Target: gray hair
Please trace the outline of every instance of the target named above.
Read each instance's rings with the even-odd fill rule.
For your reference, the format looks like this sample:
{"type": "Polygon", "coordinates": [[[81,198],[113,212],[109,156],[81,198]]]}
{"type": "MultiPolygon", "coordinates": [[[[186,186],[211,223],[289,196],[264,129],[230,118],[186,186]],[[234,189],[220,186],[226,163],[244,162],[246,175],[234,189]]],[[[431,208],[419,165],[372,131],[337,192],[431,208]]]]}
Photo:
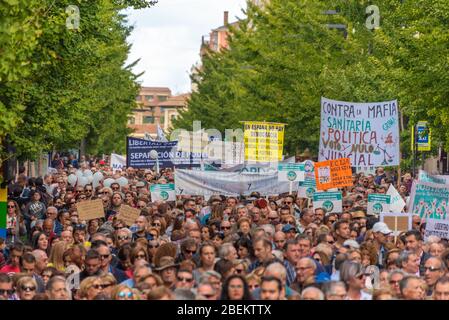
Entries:
{"type": "Polygon", "coordinates": [[[389,274],[388,277],[388,281],[390,281],[393,275],[398,274],[402,275],[404,278],[407,274],[407,273],[400,269],[394,269],[396,270],[392,270],[389,274]]]}
{"type": "Polygon", "coordinates": [[[189,289],[182,289],[178,288],[174,290],[175,300],[195,300],[195,294],[189,289]]]}
{"type": "Polygon", "coordinates": [[[348,284],[350,280],[363,272],[363,267],[361,263],[350,261],[346,261],[341,265],[340,270],[340,279],[347,284],[348,284]]]}
{"type": "Polygon", "coordinates": [[[267,236],[272,237],[274,236],[275,232],[275,227],[273,225],[269,224],[265,224],[261,226],[261,227],[265,232],[267,236]]]}
{"type": "Polygon", "coordinates": [[[118,234],[120,232],[126,232],[126,233],[128,237],[132,237],[132,231],[128,228],[122,228],[118,230],[117,233],[118,234]]]}
{"type": "Polygon", "coordinates": [[[345,289],[346,291],[346,286],[344,282],[340,281],[332,281],[327,283],[326,283],[323,289],[325,290],[326,296],[331,296],[336,294],[336,289],[339,287],[341,287],[345,289]]]}
{"type": "Polygon", "coordinates": [[[230,243],[225,243],[221,245],[218,251],[218,254],[221,259],[225,259],[230,253],[232,249],[234,246],[230,243]]]}
{"type": "Polygon", "coordinates": [[[324,294],[321,290],[315,287],[308,287],[304,289],[301,294],[301,299],[304,299],[305,294],[309,292],[314,292],[318,294],[318,300],[323,300],[325,299],[324,294]]]}
{"type": "Polygon", "coordinates": [[[210,277],[214,277],[219,279],[221,282],[222,277],[218,272],[211,270],[207,271],[206,271],[201,274],[200,281],[198,282],[203,283],[208,283],[210,277]]]}
{"type": "Polygon", "coordinates": [[[415,255],[415,253],[411,251],[407,251],[405,250],[401,252],[397,260],[397,264],[401,267],[404,262],[408,262],[409,258],[411,255],[415,255]]]}
{"type": "Polygon", "coordinates": [[[283,283],[286,281],[287,273],[286,269],[281,263],[277,262],[276,262],[268,265],[265,270],[264,275],[267,275],[267,273],[273,275],[273,273],[278,274],[280,277],[279,281],[280,279],[283,283]]]}
{"type": "Polygon", "coordinates": [[[421,280],[421,278],[415,275],[407,275],[401,280],[399,284],[401,293],[402,295],[405,288],[406,289],[407,288],[410,281],[411,280],[421,280]]]}

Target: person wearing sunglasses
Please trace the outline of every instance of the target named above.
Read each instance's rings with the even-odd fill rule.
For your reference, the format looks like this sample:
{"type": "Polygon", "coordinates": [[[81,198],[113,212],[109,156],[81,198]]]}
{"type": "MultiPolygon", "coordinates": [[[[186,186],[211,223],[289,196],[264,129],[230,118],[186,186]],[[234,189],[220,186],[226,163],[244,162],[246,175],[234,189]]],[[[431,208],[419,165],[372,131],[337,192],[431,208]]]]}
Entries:
{"type": "Polygon", "coordinates": [[[426,261],[424,265],[424,279],[428,288],[427,293],[428,297],[432,296],[436,282],[438,281],[438,279],[445,275],[446,271],[447,271],[445,267],[444,263],[440,258],[436,257],[429,257],[426,261]]]}
{"type": "Polygon", "coordinates": [[[21,215],[19,206],[16,201],[10,199],[7,203],[7,208],[6,227],[7,231],[6,238],[6,244],[10,244],[14,242],[17,238],[26,234],[25,224],[20,222],[20,217],[21,215]]]}
{"type": "Polygon", "coordinates": [[[175,284],[176,289],[185,289],[190,290],[195,286],[195,282],[193,276],[193,274],[190,270],[186,269],[181,269],[177,271],[176,280],[177,278],[176,285],[175,284]]]}
{"type": "Polygon", "coordinates": [[[347,296],[346,300],[372,300],[372,295],[362,290],[365,289],[366,277],[365,271],[363,267],[360,263],[356,262],[349,261],[345,261],[340,268],[340,276],[341,280],[347,285],[347,296]]]}
{"type": "Polygon", "coordinates": [[[19,301],[20,300],[33,300],[34,296],[36,295],[37,289],[37,285],[36,280],[29,276],[24,276],[17,281],[16,288],[17,293],[19,301]]]}
{"type": "Polygon", "coordinates": [[[101,269],[103,273],[112,273],[116,279],[118,283],[120,283],[128,279],[124,271],[121,270],[116,267],[111,266],[112,256],[109,246],[104,241],[97,246],[95,250],[97,251],[100,257],[101,263],[101,269]]]}
{"type": "Polygon", "coordinates": [[[13,282],[12,278],[5,273],[0,273],[0,300],[16,300],[15,291],[13,287],[13,282]]]}

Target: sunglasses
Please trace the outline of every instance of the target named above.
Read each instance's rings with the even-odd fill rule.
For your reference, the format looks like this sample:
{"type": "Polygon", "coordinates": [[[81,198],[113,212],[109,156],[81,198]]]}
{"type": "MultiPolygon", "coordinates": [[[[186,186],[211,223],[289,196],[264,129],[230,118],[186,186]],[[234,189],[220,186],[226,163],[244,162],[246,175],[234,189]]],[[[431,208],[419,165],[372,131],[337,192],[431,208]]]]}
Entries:
{"type": "Polygon", "coordinates": [[[93,285],[92,287],[98,290],[100,289],[104,289],[109,287],[113,285],[112,283],[107,283],[109,284],[101,284],[93,285]]]}
{"type": "Polygon", "coordinates": [[[7,208],[15,208],[15,205],[8,205],[7,208]]]}
{"type": "Polygon", "coordinates": [[[27,292],[31,292],[36,290],[36,287],[34,286],[21,286],[21,290],[27,292]]]}
{"type": "Polygon", "coordinates": [[[120,236],[119,235],[118,240],[129,240],[129,236],[120,236]]]}
{"type": "Polygon", "coordinates": [[[293,203],[294,202],[283,202],[284,205],[289,205],[293,203]]]}
{"type": "Polygon", "coordinates": [[[186,282],[191,283],[193,280],[193,278],[189,278],[177,277],[177,280],[180,282],[186,282]]]}
{"type": "Polygon", "coordinates": [[[195,254],[196,252],[196,250],[190,250],[186,249],[185,252],[191,254],[195,254]]]}
{"type": "Polygon", "coordinates": [[[110,254],[105,254],[107,255],[100,255],[101,259],[108,259],[110,256],[110,254]]]}
{"type": "Polygon", "coordinates": [[[214,294],[203,294],[204,297],[208,299],[209,299],[215,296],[214,294]]]}
{"type": "Polygon", "coordinates": [[[221,229],[227,230],[232,228],[228,226],[228,227],[222,226],[221,229]]]}
{"type": "Polygon", "coordinates": [[[106,195],[104,194],[109,194],[109,192],[108,191],[105,191],[101,193],[103,194],[106,195]]]}
{"type": "Polygon", "coordinates": [[[155,227],[159,227],[162,225],[158,223],[152,223],[152,226],[155,227]]]}
{"type": "Polygon", "coordinates": [[[424,267],[424,269],[423,267],[424,271],[428,271],[433,272],[441,270],[441,268],[437,268],[432,266],[428,267],[424,267]]]}
{"type": "Polygon", "coordinates": [[[149,245],[147,246],[151,249],[157,248],[161,245],[158,244],[156,245],[149,245]]]}
{"type": "Polygon", "coordinates": [[[0,295],[6,295],[4,294],[11,295],[14,293],[14,290],[12,289],[7,290],[3,289],[0,289],[0,295]]]}
{"type": "Polygon", "coordinates": [[[246,271],[243,269],[235,269],[235,272],[238,274],[244,273],[246,271]]]}
{"type": "Polygon", "coordinates": [[[133,293],[131,292],[126,292],[120,291],[122,292],[119,292],[118,296],[121,298],[125,298],[125,297],[129,298],[133,297],[133,293]]]}

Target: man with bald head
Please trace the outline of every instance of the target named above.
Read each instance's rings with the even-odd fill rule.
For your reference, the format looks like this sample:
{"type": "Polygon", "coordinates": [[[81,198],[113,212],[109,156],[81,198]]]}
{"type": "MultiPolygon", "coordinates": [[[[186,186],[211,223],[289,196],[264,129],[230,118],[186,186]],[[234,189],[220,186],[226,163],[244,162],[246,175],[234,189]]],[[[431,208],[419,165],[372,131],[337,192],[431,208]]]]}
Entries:
{"type": "Polygon", "coordinates": [[[286,242],[286,237],[285,233],[281,231],[277,231],[274,235],[273,240],[274,240],[275,248],[276,250],[280,250],[282,251],[286,242]]]}

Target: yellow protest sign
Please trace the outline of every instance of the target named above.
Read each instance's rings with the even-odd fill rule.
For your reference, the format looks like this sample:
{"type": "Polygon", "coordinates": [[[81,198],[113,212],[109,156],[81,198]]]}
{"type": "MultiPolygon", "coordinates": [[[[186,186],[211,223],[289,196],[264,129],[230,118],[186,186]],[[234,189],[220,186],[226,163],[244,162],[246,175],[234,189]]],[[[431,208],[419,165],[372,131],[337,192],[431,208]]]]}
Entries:
{"type": "Polygon", "coordinates": [[[264,162],[275,162],[283,160],[282,159],[284,138],[285,124],[277,123],[263,122],[245,121],[244,126],[245,161],[264,162]]]}

